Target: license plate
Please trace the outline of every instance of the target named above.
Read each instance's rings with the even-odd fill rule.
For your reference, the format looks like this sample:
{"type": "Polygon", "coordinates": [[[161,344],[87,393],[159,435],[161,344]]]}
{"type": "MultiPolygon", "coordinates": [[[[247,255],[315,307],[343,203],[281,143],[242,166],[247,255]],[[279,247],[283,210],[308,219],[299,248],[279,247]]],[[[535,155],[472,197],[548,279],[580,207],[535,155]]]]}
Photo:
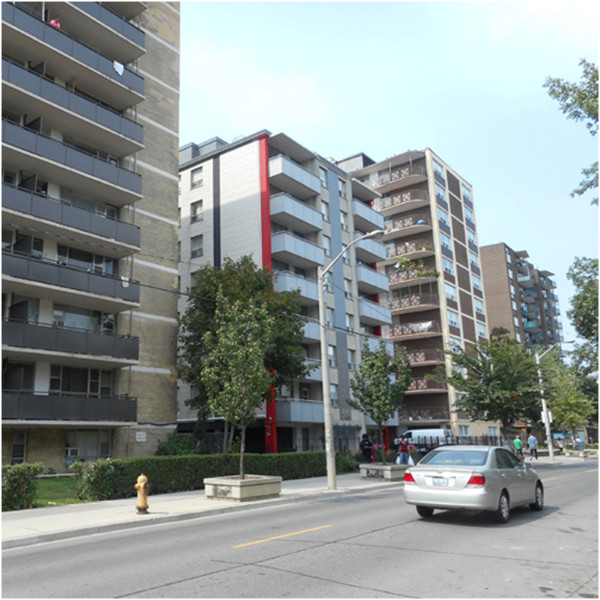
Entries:
{"type": "Polygon", "coordinates": [[[433,477],[432,480],[432,485],[434,486],[438,486],[445,487],[448,485],[448,481],[446,478],[442,477],[433,477]]]}

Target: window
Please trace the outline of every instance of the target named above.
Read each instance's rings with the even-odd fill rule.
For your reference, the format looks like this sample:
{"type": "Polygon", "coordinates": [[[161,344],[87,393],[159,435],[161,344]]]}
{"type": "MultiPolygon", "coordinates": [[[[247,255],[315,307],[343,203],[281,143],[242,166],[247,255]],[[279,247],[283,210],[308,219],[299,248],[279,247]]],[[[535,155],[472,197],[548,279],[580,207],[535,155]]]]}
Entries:
{"type": "Polygon", "coordinates": [[[451,300],[457,302],[456,288],[452,285],[446,282],[445,285],[445,290],[446,298],[451,300]]]}
{"type": "Polygon", "coordinates": [[[198,235],[200,236],[195,236],[191,238],[191,258],[203,257],[203,235],[198,235]]]}
{"type": "Polygon", "coordinates": [[[346,314],[346,329],[349,331],[353,331],[353,317],[351,314],[347,313],[346,314]]]}
{"type": "Polygon", "coordinates": [[[438,209],[438,217],[439,221],[449,227],[450,227],[449,216],[447,212],[439,208],[438,209]]]}
{"type": "Polygon", "coordinates": [[[190,184],[192,189],[203,186],[203,167],[199,167],[191,170],[191,180],[190,184]]]}
{"type": "Polygon", "coordinates": [[[355,350],[348,349],[350,350],[347,351],[348,355],[348,365],[350,370],[354,370],[355,368],[355,350]]]}
{"type": "Polygon", "coordinates": [[[181,174],[179,174],[178,177],[178,194],[181,194],[181,174]]]}
{"type": "Polygon", "coordinates": [[[199,221],[203,219],[203,201],[199,200],[191,204],[191,222],[199,221]]]}
{"type": "Polygon", "coordinates": [[[512,300],[511,303],[513,314],[516,314],[517,312],[517,305],[516,301],[512,300]]]}
{"type": "Polygon", "coordinates": [[[331,403],[334,407],[338,405],[338,385],[336,384],[330,384],[330,397],[331,403]]]}
{"type": "Polygon", "coordinates": [[[325,254],[328,256],[331,256],[331,239],[329,236],[323,235],[323,246],[325,250],[325,254]]]}
{"type": "Polygon", "coordinates": [[[498,428],[495,426],[488,426],[488,436],[493,437],[498,437],[498,428]]]}
{"type": "Polygon", "coordinates": [[[481,314],[485,314],[483,301],[477,298],[474,298],[475,311],[481,314]]]}
{"type": "Polygon", "coordinates": [[[333,276],[330,270],[329,272],[325,274],[325,281],[324,279],[325,287],[326,291],[331,292],[333,292],[333,276]]]}
{"type": "Polygon", "coordinates": [[[487,329],[485,325],[481,323],[477,322],[477,332],[479,337],[485,339],[487,339],[487,329]]]}
{"type": "Polygon", "coordinates": [[[349,279],[344,278],[344,293],[346,298],[350,298],[352,297],[351,288],[351,280],[349,279]]]}
{"type": "Polygon", "coordinates": [[[447,258],[446,257],[442,257],[443,268],[444,272],[445,272],[451,275],[455,275],[454,274],[453,262],[447,258]]]}
{"type": "Polygon", "coordinates": [[[449,325],[454,327],[459,328],[459,315],[455,311],[449,310],[447,312],[447,316],[449,325]]]}
{"type": "Polygon", "coordinates": [[[459,436],[470,436],[470,426],[468,425],[459,425],[458,430],[459,436]]]}
{"type": "Polygon", "coordinates": [[[451,249],[451,240],[449,236],[442,232],[440,232],[440,238],[441,244],[442,246],[448,248],[446,249],[451,249]]]}
{"type": "Polygon", "coordinates": [[[321,200],[321,211],[323,216],[323,220],[327,222],[329,222],[330,216],[329,207],[329,203],[323,200],[321,200]]]}
{"type": "Polygon", "coordinates": [[[433,163],[434,175],[436,179],[445,185],[445,170],[443,166],[435,160],[433,160],[433,163]]]}
{"type": "Polygon", "coordinates": [[[338,187],[339,195],[342,199],[346,197],[346,193],[345,189],[346,185],[345,181],[341,179],[338,179],[338,187]]]}
{"type": "Polygon", "coordinates": [[[470,243],[476,245],[476,240],[475,233],[469,229],[466,230],[467,234],[467,238],[470,243]]]}
{"type": "Polygon", "coordinates": [[[473,288],[477,289],[477,290],[481,291],[481,279],[477,276],[473,275],[472,278],[473,288]]]}
{"type": "Polygon", "coordinates": [[[470,208],[466,207],[464,207],[464,209],[465,219],[471,221],[473,224],[474,222],[474,218],[473,213],[470,208]]]}
{"type": "Polygon", "coordinates": [[[516,298],[515,297],[515,287],[512,282],[511,284],[510,282],[510,294],[512,299],[516,298]]]}
{"type": "Polygon", "coordinates": [[[462,350],[462,341],[458,338],[451,336],[450,335],[449,340],[450,350],[453,351],[457,352],[461,350],[462,350]]]}
{"type": "Polygon", "coordinates": [[[334,312],[332,308],[327,307],[326,310],[326,323],[327,327],[333,327],[334,325],[334,312]]]}
{"type": "Polygon", "coordinates": [[[469,189],[468,189],[463,183],[461,187],[462,191],[462,196],[463,202],[469,203],[473,202],[471,200],[471,193],[469,189]]]}
{"type": "Polygon", "coordinates": [[[469,252],[469,254],[471,266],[479,267],[478,258],[478,257],[475,253],[471,252],[469,252]]]}
{"type": "Polygon", "coordinates": [[[24,463],[26,458],[26,439],[27,430],[23,429],[14,429],[12,432],[11,464],[12,465],[24,463]]]}
{"type": "Polygon", "coordinates": [[[341,225],[343,230],[348,231],[348,215],[345,211],[340,211],[341,217],[341,225]]]}
{"type": "Polygon", "coordinates": [[[514,272],[511,267],[507,268],[507,273],[509,280],[514,280],[514,272]]]}
{"type": "Polygon", "coordinates": [[[327,188],[327,172],[325,168],[321,167],[319,167],[319,175],[321,183],[321,186],[327,188]]]}
{"type": "Polygon", "coordinates": [[[329,345],[328,348],[328,356],[329,366],[332,367],[337,367],[335,346],[329,345]]]}
{"type": "Polygon", "coordinates": [[[445,188],[444,188],[436,182],[435,185],[435,191],[436,199],[444,204],[446,204],[446,192],[445,188]]]}

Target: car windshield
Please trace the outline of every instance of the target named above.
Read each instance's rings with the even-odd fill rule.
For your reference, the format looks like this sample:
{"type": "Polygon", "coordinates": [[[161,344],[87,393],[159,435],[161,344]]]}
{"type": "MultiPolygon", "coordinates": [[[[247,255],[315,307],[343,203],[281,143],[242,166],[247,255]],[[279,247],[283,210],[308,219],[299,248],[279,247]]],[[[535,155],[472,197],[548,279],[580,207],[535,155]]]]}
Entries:
{"type": "Polygon", "coordinates": [[[483,466],[486,462],[488,454],[487,450],[456,451],[442,450],[434,450],[423,458],[418,464],[462,466],[483,466]]]}

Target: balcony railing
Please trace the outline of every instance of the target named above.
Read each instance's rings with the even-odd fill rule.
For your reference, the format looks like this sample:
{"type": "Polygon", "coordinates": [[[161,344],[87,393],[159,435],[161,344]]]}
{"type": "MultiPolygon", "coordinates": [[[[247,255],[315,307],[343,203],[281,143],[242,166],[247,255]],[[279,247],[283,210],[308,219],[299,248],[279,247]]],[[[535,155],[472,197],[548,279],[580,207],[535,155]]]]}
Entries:
{"type": "Polygon", "coordinates": [[[398,232],[410,228],[415,227],[424,228],[431,227],[430,219],[423,216],[415,216],[417,215],[394,219],[391,223],[386,223],[385,228],[386,233],[398,232]]]}
{"type": "Polygon", "coordinates": [[[89,210],[74,206],[69,202],[4,183],[2,189],[2,204],[3,208],[14,210],[29,215],[34,218],[47,220],[68,227],[78,229],[90,234],[97,235],[139,248],[141,237],[141,231],[139,227],[132,224],[123,222],[89,210]]]}
{"type": "Polygon", "coordinates": [[[301,266],[312,267],[325,264],[325,252],[324,248],[312,242],[286,231],[272,234],[272,255],[278,255],[276,259],[292,264],[297,264],[301,266]]]}
{"type": "Polygon", "coordinates": [[[433,246],[431,240],[422,239],[398,244],[387,248],[387,258],[393,258],[405,256],[411,254],[418,254],[419,256],[423,256],[434,253],[433,246]]]}
{"type": "Polygon", "coordinates": [[[417,363],[440,362],[444,360],[444,354],[442,350],[436,349],[422,349],[420,350],[412,350],[407,353],[407,355],[411,363],[417,363]]]}
{"type": "Polygon", "coordinates": [[[413,379],[413,380],[407,389],[407,392],[423,391],[436,390],[446,390],[448,385],[444,382],[440,382],[433,380],[423,378],[413,379]]]}
{"type": "Polygon", "coordinates": [[[397,338],[413,336],[417,337],[424,335],[436,335],[442,332],[440,322],[431,320],[432,321],[427,321],[393,325],[389,326],[384,329],[384,337],[397,338]]]}
{"type": "Polygon", "coordinates": [[[393,194],[385,197],[379,198],[374,201],[376,208],[381,211],[384,210],[411,202],[420,201],[429,203],[429,196],[427,190],[408,190],[400,193],[393,194]]]}
{"type": "Polygon", "coordinates": [[[88,421],[93,422],[136,422],[137,416],[137,398],[125,395],[103,396],[95,396],[72,394],[61,392],[46,395],[23,390],[2,390],[2,421],[19,420],[88,421]]]}
{"type": "Polygon", "coordinates": [[[35,324],[22,321],[4,319],[2,331],[4,345],[16,347],[94,356],[107,356],[118,359],[138,360],[139,354],[139,339],[134,337],[111,335],[44,324],[35,324]]]}
{"type": "Polygon", "coordinates": [[[389,173],[379,177],[375,185],[378,187],[391,183],[405,179],[411,176],[426,176],[427,174],[425,167],[410,165],[406,165],[399,168],[396,168],[389,173]]]}
{"type": "Polygon", "coordinates": [[[316,280],[310,279],[289,271],[278,271],[274,273],[274,291],[281,292],[299,290],[300,298],[305,301],[309,301],[314,303],[318,303],[318,285],[316,280]]]}
{"type": "Polygon", "coordinates": [[[118,299],[129,302],[138,303],[140,296],[140,285],[138,281],[85,271],[57,264],[56,262],[4,251],[2,255],[2,273],[11,277],[19,278],[38,283],[44,283],[74,290],[96,294],[118,299]]]}
{"type": "Polygon", "coordinates": [[[440,274],[434,269],[421,268],[423,269],[413,269],[406,271],[396,271],[388,274],[390,285],[411,281],[424,278],[429,280],[437,278],[440,274]]]}
{"type": "Polygon", "coordinates": [[[426,305],[439,305],[439,297],[437,294],[423,293],[392,299],[389,303],[389,307],[392,311],[411,308],[426,305]]]}

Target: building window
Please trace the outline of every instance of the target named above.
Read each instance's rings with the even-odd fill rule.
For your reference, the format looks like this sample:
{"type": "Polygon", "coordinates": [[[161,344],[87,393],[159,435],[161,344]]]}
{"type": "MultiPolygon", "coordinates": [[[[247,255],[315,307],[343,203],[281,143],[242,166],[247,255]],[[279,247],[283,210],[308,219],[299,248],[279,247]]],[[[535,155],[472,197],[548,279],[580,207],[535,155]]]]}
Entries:
{"type": "Polygon", "coordinates": [[[441,184],[445,186],[445,170],[443,166],[438,162],[434,159],[433,162],[434,175],[435,179],[439,181],[441,184]]]}
{"type": "Polygon", "coordinates": [[[323,200],[321,200],[321,211],[323,216],[323,220],[327,222],[329,222],[330,218],[329,205],[329,203],[323,200]]]}
{"type": "Polygon", "coordinates": [[[203,257],[203,235],[198,235],[200,236],[195,236],[191,238],[191,258],[203,257]]]}
{"type": "Polygon", "coordinates": [[[447,312],[447,316],[449,325],[458,328],[460,327],[459,320],[459,315],[455,311],[449,310],[447,312]]]}
{"type": "Polygon", "coordinates": [[[328,235],[323,235],[323,246],[325,250],[325,253],[327,256],[331,256],[331,239],[328,235]]]}
{"type": "Polygon", "coordinates": [[[463,347],[462,345],[462,341],[458,338],[451,336],[449,338],[449,342],[450,350],[454,352],[459,352],[461,351],[463,347]]]}
{"type": "Polygon", "coordinates": [[[446,298],[455,302],[457,302],[456,288],[452,285],[446,282],[445,285],[445,290],[446,298]]]}
{"type": "Polygon", "coordinates": [[[472,203],[471,198],[471,193],[469,189],[463,184],[461,186],[462,196],[463,202],[472,203]]]}
{"type": "Polygon", "coordinates": [[[511,282],[510,285],[510,294],[512,299],[516,298],[515,297],[515,287],[511,282]]]}
{"type": "Polygon", "coordinates": [[[475,311],[481,314],[485,314],[483,301],[477,298],[474,298],[475,311]]]}
{"type": "Polygon", "coordinates": [[[327,292],[333,292],[333,276],[331,272],[331,271],[327,273],[326,272],[324,281],[325,283],[325,288],[327,292]]]}
{"type": "Polygon", "coordinates": [[[329,366],[334,368],[337,366],[336,355],[335,346],[329,344],[328,349],[328,358],[329,366]]]}
{"type": "Polygon", "coordinates": [[[475,233],[469,229],[466,230],[467,234],[467,238],[470,243],[474,245],[476,245],[476,240],[475,233]]]}
{"type": "Polygon", "coordinates": [[[349,279],[344,278],[344,293],[346,298],[350,298],[352,297],[351,288],[351,280],[349,279]]]}
{"type": "Polygon", "coordinates": [[[479,265],[478,260],[478,256],[474,253],[473,252],[469,252],[469,254],[471,266],[477,267],[478,269],[479,265]]]}
{"type": "Polygon", "coordinates": [[[481,323],[477,322],[477,332],[479,337],[483,339],[487,339],[487,329],[485,325],[481,323]]]}
{"type": "Polygon", "coordinates": [[[451,275],[455,275],[454,274],[453,262],[447,258],[446,257],[442,257],[443,268],[444,272],[445,272],[451,275]]]}
{"type": "Polygon", "coordinates": [[[348,215],[345,211],[340,211],[341,217],[341,225],[343,230],[348,231],[349,227],[348,226],[348,215]]]}
{"type": "Polygon", "coordinates": [[[199,200],[191,204],[191,222],[199,221],[203,219],[203,201],[199,200]]]}
{"type": "Polygon", "coordinates": [[[319,175],[321,183],[321,186],[327,188],[327,171],[324,167],[319,167],[319,175]]]}
{"type": "Polygon", "coordinates": [[[351,314],[347,313],[346,314],[346,329],[349,331],[353,331],[353,317],[351,314]]]}
{"type": "Polygon", "coordinates": [[[446,192],[445,188],[440,185],[436,181],[435,186],[435,191],[436,199],[444,204],[446,204],[447,203],[446,198],[446,192]]]}
{"type": "Polygon", "coordinates": [[[345,185],[345,181],[341,179],[338,179],[338,187],[339,195],[342,199],[346,197],[345,185]]]}
{"type": "Polygon", "coordinates": [[[14,429],[12,433],[11,464],[14,465],[24,463],[26,458],[26,429],[14,429]]]}
{"type": "Polygon", "coordinates": [[[470,436],[470,426],[468,425],[459,425],[458,430],[459,436],[463,436],[467,437],[470,436]]]}
{"type": "Polygon", "coordinates": [[[346,352],[348,352],[348,366],[350,370],[354,370],[355,368],[355,350],[350,349],[346,352]]]}
{"type": "Polygon", "coordinates": [[[474,219],[473,212],[468,207],[464,207],[464,212],[465,218],[466,220],[472,222],[470,223],[474,223],[474,219]]]}
{"type": "Polygon", "coordinates": [[[331,308],[327,307],[326,310],[326,323],[327,327],[331,327],[330,328],[334,326],[334,310],[331,308]]]}
{"type": "Polygon", "coordinates": [[[438,209],[438,216],[439,222],[444,224],[448,227],[450,227],[449,216],[447,212],[439,208],[438,209]]]}
{"type": "Polygon", "coordinates": [[[440,238],[441,244],[442,246],[447,248],[447,249],[451,250],[451,238],[442,232],[440,232],[440,238]]]}
{"type": "Polygon", "coordinates": [[[481,279],[477,276],[473,275],[472,278],[473,288],[477,289],[477,290],[481,291],[481,279]]]}
{"type": "Polygon", "coordinates": [[[192,170],[191,173],[191,182],[190,180],[191,189],[194,189],[203,185],[203,167],[199,167],[192,170]]]}
{"type": "Polygon", "coordinates": [[[334,407],[338,405],[338,385],[336,384],[330,384],[330,397],[331,403],[334,407]]]}

